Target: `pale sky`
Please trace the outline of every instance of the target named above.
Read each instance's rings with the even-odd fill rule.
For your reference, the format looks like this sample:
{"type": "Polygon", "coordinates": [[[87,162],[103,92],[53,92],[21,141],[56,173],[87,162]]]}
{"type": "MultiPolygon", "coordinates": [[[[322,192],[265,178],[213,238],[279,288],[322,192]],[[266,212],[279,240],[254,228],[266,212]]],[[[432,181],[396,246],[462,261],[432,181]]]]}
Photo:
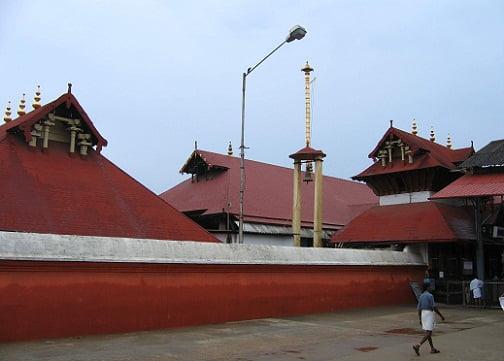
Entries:
{"type": "Polygon", "coordinates": [[[284,40],[293,25],[302,25],[308,32],[304,39],[286,44],[247,77],[245,142],[247,147],[245,158],[292,168],[289,155],[304,147],[305,130],[304,75],[300,70],[307,61],[315,69],[313,87],[312,147],[325,151],[324,174],[347,179],[373,164],[368,156],[388,128],[391,118],[397,128],[409,131],[414,117],[417,122],[420,136],[428,138],[432,126],[438,143],[445,144],[450,132],[454,149],[469,146],[473,140],[476,151],[493,140],[504,138],[504,0],[426,0],[268,1],[216,0],[212,1],[46,0],[0,0],[0,103],[3,112],[10,99],[14,115],[22,93],[27,93],[27,104],[31,105],[37,85],[41,85],[42,105],[66,93],[68,81],[73,84],[72,91],[108,144],[102,154],[158,195],[189,177],[178,173],[197,143],[199,149],[225,154],[231,140],[235,156],[239,156],[241,124],[241,95],[242,73],[255,64],[284,40]]]}

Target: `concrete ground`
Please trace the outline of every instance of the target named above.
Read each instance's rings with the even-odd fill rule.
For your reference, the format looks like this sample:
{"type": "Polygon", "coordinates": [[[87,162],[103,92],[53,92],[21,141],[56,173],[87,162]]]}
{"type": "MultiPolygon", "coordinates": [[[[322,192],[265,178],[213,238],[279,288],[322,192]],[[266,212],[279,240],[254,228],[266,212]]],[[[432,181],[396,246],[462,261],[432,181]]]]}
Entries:
{"type": "Polygon", "coordinates": [[[434,334],[434,344],[442,353],[431,355],[427,343],[422,346],[420,358],[414,354],[412,347],[422,336],[414,304],[298,316],[254,320],[187,328],[112,335],[80,337],[24,342],[0,343],[0,360],[17,361],[45,360],[49,361],[124,361],[128,360],[141,361],[190,361],[243,361],[302,360],[313,361],[348,360],[356,361],[363,360],[385,361],[426,359],[436,361],[444,360],[465,361],[504,360],[504,311],[496,309],[482,309],[439,305],[446,318],[446,322],[439,322],[434,334]]]}

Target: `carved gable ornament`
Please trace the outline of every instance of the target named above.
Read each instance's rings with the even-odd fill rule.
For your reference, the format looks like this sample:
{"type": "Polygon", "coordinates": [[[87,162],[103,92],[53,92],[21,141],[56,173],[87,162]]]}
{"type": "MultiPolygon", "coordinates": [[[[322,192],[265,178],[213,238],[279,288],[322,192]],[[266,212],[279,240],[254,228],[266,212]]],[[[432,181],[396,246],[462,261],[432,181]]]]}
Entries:
{"type": "Polygon", "coordinates": [[[34,110],[27,113],[24,112],[24,106],[21,110],[21,105],[24,105],[24,95],[21,102],[20,107],[21,111],[18,110],[18,119],[10,119],[10,103],[7,116],[6,124],[0,126],[0,140],[8,133],[22,133],[29,147],[36,149],[41,147],[43,151],[49,149],[51,142],[68,143],[68,150],[70,155],[79,154],[83,156],[87,155],[90,149],[94,149],[97,153],[101,152],[102,147],[107,145],[107,141],[100,135],[85,112],[71,92],[71,85],[69,84],[68,92],[52,102],[42,106],[39,104],[40,96],[40,90],[37,91],[33,106],[34,110]]]}
{"type": "Polygon", "coordinates": [[[395,135],[391,134],[389,138],[381,144],[376,153],[376,156],[384,167],[389,163],[392,163],[395,159],[399,159],[403,161],[408,160],[408,163],[413,164],[413,156],[411,147],[395,135]]]}
{"type": "Polygon", "coordinates": [[[89,147],[93,147],[92,135],[84,122],[78,118],[69,118],[56,115],[52,112],[32,125],[31,133],[32,137],[28,144],[32,147],[37,147],[38,138],[42,140],[42,145],[43,149],[48,149],[50,140],[69,144],[69,153],[74,154],[78,146],[79,155],[87,155],[89,147]]]}

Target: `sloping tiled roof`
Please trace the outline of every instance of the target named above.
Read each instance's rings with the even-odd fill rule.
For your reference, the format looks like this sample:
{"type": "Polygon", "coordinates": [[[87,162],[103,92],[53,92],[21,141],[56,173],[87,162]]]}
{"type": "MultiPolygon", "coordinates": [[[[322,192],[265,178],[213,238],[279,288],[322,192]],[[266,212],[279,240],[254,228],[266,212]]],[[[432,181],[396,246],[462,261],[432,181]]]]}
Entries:
{"type": "Polygon", "coordinates": [[[457,165],[467,159],[474,151],[472,147],[457,149],[452,149],[426,139],[409,133],[393,127],[390,127],[374,149],[368,156],[369,158],[378,159],[378,152],[386,140],[392,138],[399,138],[404,143],[410,147],[414,160],[411,165],[407,160],[403,161],[400,159],[396,158],[390,163],[384,166],[378,161],[359,174],[351,178],[358,180],[365,180],[367,177],[398,172],[403,172],[426,168],[439,167],[450,169],[457,169],[457,165]]]}
{"type": "MultiPolygon", "coordinates": [[[[215,214],[228,212],[234,215],[239,215],[240,158],[201,150],[195,150],[189,159],[199,158],[214,166],[218,165],[221,170],[217,172],[209,173],[199,176],[198,181],[187,180],[159,195],[179,210],[185,212],[200,210],[205,215],[215,214]]],[[[293,188],[293,169],[273,165],[245,159],[245,171],[244,218],[245,222],[255,222],[282,225],[290,225],[292,216],[293,188]]],[[[356,182],[327,176],[323,177],[323,222],[324,228],[328,227],[336,229],[347,223],[359,213],[378,203],[378,199],[367,186],[356,182]]],[[[313,213],[314,183],[302,183],[302,226],[310,226],[313,222],[313,213]]]]}
{"type": "Polygon", "coordinates": [[[316,150],[308,146],[307,146],[292,154],[289,157],[296,160],[315,160],[318,158],[323,158],[327,155],[320,150],[316,150]]]}
{"type": "Polygon", "coordinates": [[[107,143],[96,130],[72,94],[66,94],[53,102],[0,126],[0,230],[9,231],[96,236],[100,236],[210,242],[220,242],[212,235],[147,189],[99,153],[99,148],[107,143]],[[27,143],[30,127],[49,111],[65,103],[70,105],[92,130],[97,150],[89,149],[87,156],[70,156],[68,144],[52,141],[47,151],[41,151],[41,147],[29,147],[27,143]]]}
{"type": "Polygon", "coordinates": [[[504,139],[502,140],[496,140],[491,142],[462,163],[459,168],[487,167],[504,166],[504,139]]]}
{"type": "Polygon", "coordinates": [[[475,197],[498,196],[504,196],[504,173],[489,173],[485,174],[467,174],[456,180],[432,196],[431,199],[456,198],[475,197]]]}
{"type": "Polygon", "coordinates": [[[413,243],[452,242],[460,240],[475,240],[474,221],[474,209],[464,207],[454,207],[433,202],[423,202],[385,206],[379,206],[369,209],[358,216],[341,230],[332,235],[331,243],[413,243]]]}

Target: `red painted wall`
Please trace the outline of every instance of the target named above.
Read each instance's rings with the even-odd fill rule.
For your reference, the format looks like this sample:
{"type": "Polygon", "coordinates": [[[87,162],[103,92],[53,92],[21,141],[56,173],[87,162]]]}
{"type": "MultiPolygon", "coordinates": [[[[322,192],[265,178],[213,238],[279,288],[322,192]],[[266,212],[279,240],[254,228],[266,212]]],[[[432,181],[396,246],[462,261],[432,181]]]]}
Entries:
{"type": "Polygon", "coordinates": [[[153,264],[127,263],[57,262],[0,261],[0,341],[10,341],[138,331],[197,325],[258,318],[333,311],[381,305],[414,303],[415,299],[409,285],[409,281],[421,281],[425,267],[401,266],[337,266],[241,265],[153,264]]]}

